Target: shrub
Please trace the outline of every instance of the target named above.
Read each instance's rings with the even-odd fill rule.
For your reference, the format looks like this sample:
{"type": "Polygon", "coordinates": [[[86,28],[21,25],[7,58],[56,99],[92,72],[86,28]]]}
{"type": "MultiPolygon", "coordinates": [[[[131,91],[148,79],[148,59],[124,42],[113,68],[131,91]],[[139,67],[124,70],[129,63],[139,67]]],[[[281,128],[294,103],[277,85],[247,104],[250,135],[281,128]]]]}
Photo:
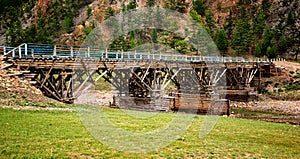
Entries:
{"type": "Polygon", "coordinates": [[[297,79],[300,78],[300,74],[298,72],[296,76],[293,77],[297,79]]]}

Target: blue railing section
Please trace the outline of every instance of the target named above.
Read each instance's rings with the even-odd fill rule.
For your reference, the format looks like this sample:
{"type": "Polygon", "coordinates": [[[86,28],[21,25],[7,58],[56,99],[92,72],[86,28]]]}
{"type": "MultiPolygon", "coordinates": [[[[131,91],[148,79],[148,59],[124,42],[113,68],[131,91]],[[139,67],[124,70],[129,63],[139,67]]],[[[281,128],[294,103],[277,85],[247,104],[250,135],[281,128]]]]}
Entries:
{"type": "Polygon", "coordinates": [[[4,56],[18,58],[25,58],[48,57],[57,57],[61,58],[78,57],[87,58],[91,57],[95,57],[111,59],[151,59],[156,60],[179,61],[208,61],[215,62],[213,61],[224,62],[245,62],[249,61],[254,62],[252,61],[259,62],[269,62],[269,59],[262,59],[258,58],[245,61],[247,60],[241,57],[233,57],[211,56],[199,56],[183,55],[168,53],[153,53],[142,51],[127,51],[125,52],[120,49],[111,49],[101,50],[96,48],[90,47],[77,46],[59,45],[41,45],[26,43],[24,43],[17,47],[12,47],[0,46],[0,54],[3,54],[4,56]]]}

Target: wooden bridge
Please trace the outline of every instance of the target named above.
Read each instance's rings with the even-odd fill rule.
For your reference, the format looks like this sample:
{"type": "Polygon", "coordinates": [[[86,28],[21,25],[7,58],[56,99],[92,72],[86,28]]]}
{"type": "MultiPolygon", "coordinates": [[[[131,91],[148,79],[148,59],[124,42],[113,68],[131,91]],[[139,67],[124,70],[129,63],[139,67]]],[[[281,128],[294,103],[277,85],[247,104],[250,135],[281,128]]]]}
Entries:
{"type": "MultiPolygon", "coordinates": [[[[10,67],[14,67],[20,69],[23,73],[25,78],[42,91],[45,95],[63,102],[72,103],[85,90],[92,88],[101,78],[110,83],[113,87],[117,97],[123,98],[156,98],[167,97],[171,99],[186,95],[196,95],[195,99],[211,99],[224,101],[225,97],[230,98],[230,94],[238,94],[246,90],[246,95],[260,87],[260,79],[269,75],[272,62],[258,60],[254,61],[247,61],[239,57],[199,56],[180,55],[167,53],[157,53],[134,51],[127,51],[107,49],[103,50],[87,47],[77,47],[58,45],[51,46],[46,45],[23,44],[15,48],[5,47],[1,47],[0,49],[10,67]],[[217,94],[221,94],[217,98],[213,97],[217,94]]],[[[177,100],[176,104],[173,99],[173,104],[165,109],[179,109],[178,102],[183,100],[177,100]]],[[[154,109],[159,110],[164,110],[156,106],[154,109]]],[[[184,105],[190,105],[185,100],[184,105]]],[[[198,102],[196,109],[200,106],[198,102]]],[[[228,115],[228,106],[226,111],[228,115]]]]}

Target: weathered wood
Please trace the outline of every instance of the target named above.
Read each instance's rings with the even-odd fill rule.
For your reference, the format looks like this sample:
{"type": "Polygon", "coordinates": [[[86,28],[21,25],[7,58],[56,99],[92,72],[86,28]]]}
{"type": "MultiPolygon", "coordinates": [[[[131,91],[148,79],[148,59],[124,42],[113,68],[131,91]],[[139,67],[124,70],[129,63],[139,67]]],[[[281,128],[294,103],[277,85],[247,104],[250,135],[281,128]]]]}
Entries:
{"type": "MultiPolygon", "coordinates": [[[[31,59],[21,58],[9,58],[5,60],[13,67],[20,68],[24,77],[32,79],[36,78],[36,84],[43,92],[49,96],[62,101],[70,101],[77,97],[80,91],[91,87],[97,81],[101,78],[110,83],[119,91],[118,95],[122,95],[134,97],[147,97],[164,93],[164,91],[172,81],[177,88],[177,92],[200,94],[209,94],[214,93],[214,87],[221,86],[220,81],[224,82],[226,76],[227,84],[222,87],[231,86],[226,89],[249,89],[249,87],[257,87],[253,81],[260,80],[260,75],[269,70],[272,65],[271,63],[262,63],[250,62],[240,63],[234,62],[218,63],[192,62],[188,63],[184,62],[169,61],[129,60],[96,59],[62,58],[51,58],[35,58],[31,59]],[[95,74],[99,75],[96,79],[92,79],[95,74]]],[[[257,81],[258,85],[261,83],[257,81]]]]}

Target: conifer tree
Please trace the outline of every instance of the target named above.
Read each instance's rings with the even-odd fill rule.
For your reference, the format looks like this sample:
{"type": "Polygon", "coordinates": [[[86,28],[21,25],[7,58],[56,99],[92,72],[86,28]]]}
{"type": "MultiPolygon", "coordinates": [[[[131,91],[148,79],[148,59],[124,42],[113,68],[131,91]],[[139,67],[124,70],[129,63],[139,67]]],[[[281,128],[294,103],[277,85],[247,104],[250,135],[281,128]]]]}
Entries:
{"type": "Polygon", "coordinates": [[[223,55],[227,54],[228,44],[228,38],[226,33],[224,29],[220,29],[218,30],[217,30],[215,35],[214,40],[221,54],[223,55]]]}
{"type": "Polygon", "coordinates": [[[284,52],[287,50],[287,43],[286,39],[284,35],[282,35],[279,40],[278,46],[278,50],[283,53],[284,52]]]}
{"type": "Polygon", "coordinates": [[[195,0],[193,3],[194,9],[199,15],[204,16],[205,16],[205,11],[206,9],[204,4],[202,0],[195,0]]]}
{"type": "Polygon", "coordinates": [[[147,0],[147,4],[146,2],[147,7],[153,7],[155,4],[155,0],[147,0]]]}
{"type": "Polygon", "coordinates": [[[271,40],[273,39],[273,35],[274,35],[271,29],[267,26],[266,26],[264,30],[263,37],[262,41],[261,50],[263,54],[266,54],[267,50],[268,47],[271,46],[271,40]]]}
{"type": "Polygon", "coordinates": [[[257,42],[255,47],[255,51],[254,56],[259,57],[261,57],[262,54],[261,49],[261,44],[258,42],[257,42]]]}

